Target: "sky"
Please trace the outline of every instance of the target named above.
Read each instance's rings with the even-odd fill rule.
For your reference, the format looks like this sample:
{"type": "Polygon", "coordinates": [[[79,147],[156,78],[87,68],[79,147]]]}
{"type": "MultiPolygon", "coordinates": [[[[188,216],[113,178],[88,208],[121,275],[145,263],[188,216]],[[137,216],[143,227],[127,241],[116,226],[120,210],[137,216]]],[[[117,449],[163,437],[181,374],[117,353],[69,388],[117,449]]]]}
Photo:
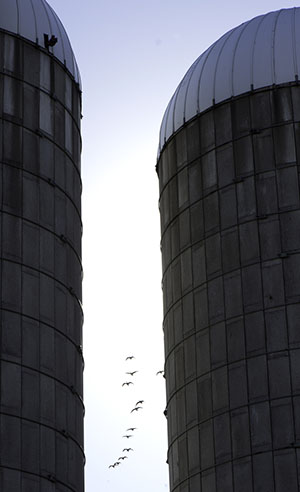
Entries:
{"type": "Polygon", "coordinates": [[[81,73],[83,91],[82,152],[83,208],[83,303],[85,316],[83,345],[85,361],[84,386],[86,412],[85,421],[86,492],[163,492],[168,490],[167,441],[167,423],[164,414],[166,403],[164,378],[157,372],[163,369],[164,361],[159,212],[158,207],[158,182],[155,170],[160,123],[169,100],[188,68],[201,53],[228,30],[258,15],[274,10],[299,6],[292,1],[264,0],[240,1],[164,0],[48,0],[64,24],[72,44],[81,73]],[[123,454],[128,455],[116,468],[108,468],[123,454]],[[140,410],[131,412],[138,400],[145,400],[140,410]],[[130,438],[122,437],[130,427],[136,427],[130,438]],[[122,449],[130,447],[135,451],[123,453],[122,449]],[[132,376],[125,372],[139,371],[132,376]],[[132,354],[136,358],[125,361],[132,354]],[[130,381],[135,384],[121,386],[130,381]]]}

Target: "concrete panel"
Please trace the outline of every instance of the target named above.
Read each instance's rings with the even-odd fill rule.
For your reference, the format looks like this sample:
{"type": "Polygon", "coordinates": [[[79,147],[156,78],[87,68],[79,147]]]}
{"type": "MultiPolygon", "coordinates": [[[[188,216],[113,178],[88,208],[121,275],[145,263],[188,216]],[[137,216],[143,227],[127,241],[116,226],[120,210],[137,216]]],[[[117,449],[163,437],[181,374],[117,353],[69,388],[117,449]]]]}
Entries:
{"type": "Polygon", "coordinates": [[[271,452],[267,453],[258,454],[253,456],[253,468],[254,486],[253,490],[256,492],[274,492],[274,470],[272,453],[271,452]]]}
{"type": "Polygon", "coordinates": [[[268,398],[268,380],[267,363],[265,355],[260,355],[247,360],[248,372],[249,398],[251,402],[264,400],[268,398]]]}
{"type": "Polygon", "coordinates": [[[213,408],[214,412],[223,411],[228,408],[229,402],[228,385],[228,381],[227,368],[222,368],[216,369],[212,372],[212,388],[213,408]]]}
{"type": "Polygon", "coordinates": [[[227,464],[220,465],[216,467],[216,476],[217,490],[221,492],[231,492],[233,489],[232,467],[231,463],[225,463],[227,464]]]}
{"type": "Polygon", "coordinates": [[[244,361],[236,363],[230,365],[228,369],[229,388],[230,404],[230,408],[234,409],[248,404],[247,378],[247,369],[244,361]]]}
{"type": "Polygon", "coordinates": [[[221,225],[222,230],[235,225],[237,221],[237,213],[236,192],[235,187],[236,186],[232,185],[220,190],[220,203],[221,225]]]}
{"type": "Polygon", "coordinates": [[[226,323],[222,322],[215,325],[211,326],[210,333],[210,340],[211,362],[211,367],[214,368],[226,364],[227,360],[226,341],[226,331],[225,324],[226,323]]]}
{"type": "Polygon", "coordinates": [[[250,418],[251,440],[252,448],[254,452],[260,452],[270,450],[272,446],[271,421],[269,404],[267,401],[262,403],[258,403],[254,405],[251,405],[249,410],[250,418]]]}
{"type": "Polygon", "coordinates": [[[191,425],[196,423],[197,422],[198,412],[197,391],[197,385],[196,381],[193,381],[186,386],[186,417],[187,425],[191,425]]]}
{"type": "Polygon", "coordinates": [[[237,410],[231,413],[231,421],[232,443],[232,450],[234,459],[242,457],[250,454],[250,441],[249,420],[249,416],[247,407],[241,410],[237,410]]]}
{"type": "Polygon", "coordinates": [[[276,452],[274,456],[274,464],[276,487],[276,492],[283,492],[287,490],[297,490],[298,486],[297,471],[297,466],[295,454],[293,451],[283,451],[279,452],[276,452]]]}
{"type": "Polygon", "coordinates": [[[208,421],[200,425],[200,452],[201,468],[206,469],[214,464],[214,460],[213,437],[213,428],[212,421],[208,421]]]}
{"type": "Polygon", "coordinates": [[[207,275],[208,279],[213,277],[220,273],[221,273],[221,247],[220,234],[215,234],[206,239],[206,267],[207,275]]]}
{"type": "Polygon", "coordinates": [[[261,130],[253,136],[254,160],[255,164],[255,168],[257,172],[262,172],[274,169],[275,165],[275,159],[273,142],[272,131],[271,129],[264,129],[266,130],[261,130]]]}
{"type": "Polygon", "coordinates": [[[217,464],[227,461],[231,459],[231,436],[230,421],[229,414],[225,412],[225,414],[218,416],[214,418],[214,441],[216,461],[217,464]]]}
{"type": "Polygon", "coordinates": [[[228,272],[235,269],[240,267],[240,253],[238,232],[238,228],[232,228],[226,232],[222,233],[221,239],[222,243],[222,264],[224,272],[228,272]]]}
{"type": "Polygon", "coordinates": [[[217,166],[218,174],[218,178],[219,186],[222,187],[228,185],[232,183],[235,176],[234,162],[233,155],[233,147],[232,143],[219,147],[216,151],[217,166]]]}
{"type": "Polygon", "coordinates": [[[251,461],[248,457],[243,459],[235,460],[233,465],[234,483],[234,490],[238,492],[252,492],[253,490],[252,470],[251,461]]]}
{"type": "Polygon", "coordinates": [[[190,203],[193,203],[198,200],[202,198],[202,179],[201,162],[197,160],[196,162],[191,165],[188,169],[189,191],[190,203]]]}
{"type": "Polygon", "coordinates": [[[240,247],[241,261],[242,265],[246,265],[254,262],[259,261],[260,251],[259,246],[258,229],[258,225],[256,221],[251,221],[240,225],[239,229],[240,247]]]}
{"type": "Polygon", "coordinates": [[[234,362],[243,359],[245,356],[245,337],[243,319],[237,319],[226,323],[227,331],[227,346],[228,362],[234,362]]]}
{"type": "Polygon", "coordinates": [[[275,448],[287,447],[293,442],[294,438],[294,433],[293,412],[291,399],[283,399],[272,401],[271,404],[272,431],[273,435],[273,444],[275,448]]]}
{"type": "Polygon", "coordinates": [[[198,379],[197,384],[198,405],[199,419],[200,422],[207,419],[211,417],[212,413],[212,386],[211,375],[207,376],[204,376],[198,379]]]}
{"type": "Polygon", "coordinates": [[[286,316],[285,309],[281,308],[270,310],[266,311],[265,316],[266,327],[267,343],[267,348],[268,352],[273,352],[288,349],[288,336],[286,322],[286,316]]]}

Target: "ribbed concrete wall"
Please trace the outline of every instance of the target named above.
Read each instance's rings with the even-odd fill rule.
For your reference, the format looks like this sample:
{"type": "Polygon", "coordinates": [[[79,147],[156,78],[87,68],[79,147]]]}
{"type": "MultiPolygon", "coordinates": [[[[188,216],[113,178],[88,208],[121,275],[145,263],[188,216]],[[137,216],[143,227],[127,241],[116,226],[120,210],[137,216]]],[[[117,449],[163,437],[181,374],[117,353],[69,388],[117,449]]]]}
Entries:
{"type": "Polygon", "coordinates": [[[165,145],[158,163],[162,240],[165,348],[166,356],[167,408],[169,444],[170,489],[175,492],[295,492],[299,490],[300,410],[300,214],[299,187],[300,141],[300,86],[294,85],[250,93],[216,106],[192,120],[176,133],[165,145]]]}
{"type": "Polygon", "coordinates": [[[0,173],[1,185],[0,234],[1,298],[0,363],[0,492],[83,492],[83,423],[82,380],[83,364],[81,346],[82,312],[81,305],[81,232],[80,203],[81,191],[80,168],[80,91],[64,67],[45,51],[16,37],[0,32],[0,173]]]}

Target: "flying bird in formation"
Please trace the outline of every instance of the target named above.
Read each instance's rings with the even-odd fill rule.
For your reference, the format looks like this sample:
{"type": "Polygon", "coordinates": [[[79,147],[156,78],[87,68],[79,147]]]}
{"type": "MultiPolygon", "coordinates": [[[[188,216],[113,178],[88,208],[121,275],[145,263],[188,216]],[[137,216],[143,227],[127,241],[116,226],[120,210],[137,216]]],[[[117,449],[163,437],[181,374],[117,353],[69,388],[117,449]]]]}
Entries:
{"type": "Polygon", "coordinates": [[[131,360],[136,358],[133,356],[127,356],[125,360],[128,361],[126,360],[131,360]]]}
{"type": "Polygon", "coordinates": [[[133,375],[139,371],[134,371],[132,372],[126,372],[126,374],[133,376],[135,376],[133,375]]]}
{"type": "Polygon", "coordinates": [[[124,435],[121,437],[129,439],[130,438],[134,436],[131,435],[124,435]]]}
{"type": "Polygon", "coordinates": [[[134,450],[131,448],[124,448],[122,452],[129,452],[134,450]]]}
{"type": "Polygon", "coordinates": [[[132,427],[130,428],[129,428],[125,431],[133,431],[137,429],[136,427],[132,427]]]}
{"type": "Polygon", "coordinates": [[[122,387],[126,385],[129,386],[130,384],[134,384],[134,383],[130,381],[131,382],[124,382],[122,385],[122,387]]]}
{"type": "Polygon", "coordinates": [[[136,408],[138,405],[142,405],[144,402],[144,400],[140,400],[135,404],[136,408]]]}
{"type": "Polygon", "coordinates": [[[117,459],[119,460],[124,460],[128,458],[127,456],[122,456],[117,459]]]}
{"type": "Polygon", "coordinates": [[[157,372],[156,375],[162,374],[163,376],[164,374],[164,370],[161,370],[157,372]]]}
{"type": "Polygon", "coordinates": [[[137,411],[143,408],[144,407],[138,406],[136,406],[136,407],[132,409],[130,413],[134,413],[132,412],[137,411]]]}

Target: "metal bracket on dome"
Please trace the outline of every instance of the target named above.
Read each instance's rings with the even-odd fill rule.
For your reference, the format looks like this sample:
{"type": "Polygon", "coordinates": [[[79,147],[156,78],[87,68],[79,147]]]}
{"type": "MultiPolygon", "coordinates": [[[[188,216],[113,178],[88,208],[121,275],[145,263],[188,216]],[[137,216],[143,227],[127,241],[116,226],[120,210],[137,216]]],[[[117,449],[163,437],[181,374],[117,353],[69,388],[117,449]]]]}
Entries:
{"type": "Polygon", "coordinates": [[[49,47],[53,47],[58,42],[58,38],[53,35],[52,34],[50,39],[49,40],[49,35],[45,33],[44,34],[44,45],[47,50],[49,50],[49,47]]]}

